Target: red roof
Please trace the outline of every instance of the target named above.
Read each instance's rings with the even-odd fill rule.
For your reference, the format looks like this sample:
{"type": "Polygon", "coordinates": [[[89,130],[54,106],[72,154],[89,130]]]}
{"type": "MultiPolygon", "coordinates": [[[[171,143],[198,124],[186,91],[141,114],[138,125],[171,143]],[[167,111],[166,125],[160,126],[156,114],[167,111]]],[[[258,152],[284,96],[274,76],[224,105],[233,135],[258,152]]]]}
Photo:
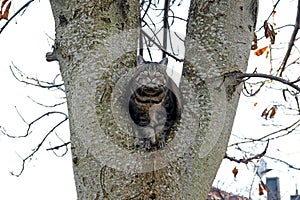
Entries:
{"type": "Polygon", "coordinates": [[[217,188],[213,187],[212,186],[210,193],[208,195],[207,200],[249,200],[248,198],[235,195],[231,193],[228,193],[217,188]]]}

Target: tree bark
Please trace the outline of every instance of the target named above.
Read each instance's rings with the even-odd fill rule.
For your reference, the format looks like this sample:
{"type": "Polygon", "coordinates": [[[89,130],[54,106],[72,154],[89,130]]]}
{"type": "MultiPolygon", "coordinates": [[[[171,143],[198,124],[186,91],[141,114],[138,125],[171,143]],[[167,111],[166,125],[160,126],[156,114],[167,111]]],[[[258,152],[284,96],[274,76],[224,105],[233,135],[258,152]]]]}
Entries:
{"type": "Polygon", "coordinates": [[[64,81],[69,113],[74,175],[77,189],[78,199],[206,199],[207,194],[225,152],[234,117],[239,95],[239,90],[236,86],[238,81],[230,76],[224,80],[223,75],[245,70],[250,48],[252,30],[248,30],[254,23],[251,19],[250,6],[240,0],[236,1],[215,0],[211,1],[195,0],[191,2],[186,45],[186,55],[182,82],[181,87],[185,102],[181,125],[169,147],[163,150],[149,153],[137,152],[132,147],[133,139],[126,123],[122,121],[121,115],[115,107],[118,103],[117,97],[126,81],[136,66],[136,59],[139,18],[139,5],[137,0],[108,0],[98,1],[50,0],[56,25],[56,37],[54,51],[60,65],[60,70],[64,81]]]}
{"type": "Polygon", "coordinates": [[[190,161],[192,163],[191,172],[191,186],[189,187],[192,194],[189,199],[205,199],[214,179],[221,162],[225,154],[233,123],[237,107],[240,94],[239,80],[235,77],[235,73],[245,72],[247,65],[252,37],[255,26],[257,9],[257,0],[248,1],[240,0],[235,1],[219,0],[208,1],[196,0],[192,0],[190,6],[187,29],[185,62],[183,70],[183,75],[189,82],[194,83],[194,91],[198,96],[198,100],[200,107],[200,124],[197,132],[196,137],[201,139],[199,143],[194,146],[193,154],[195,155],[194,159],[190,161]]]}

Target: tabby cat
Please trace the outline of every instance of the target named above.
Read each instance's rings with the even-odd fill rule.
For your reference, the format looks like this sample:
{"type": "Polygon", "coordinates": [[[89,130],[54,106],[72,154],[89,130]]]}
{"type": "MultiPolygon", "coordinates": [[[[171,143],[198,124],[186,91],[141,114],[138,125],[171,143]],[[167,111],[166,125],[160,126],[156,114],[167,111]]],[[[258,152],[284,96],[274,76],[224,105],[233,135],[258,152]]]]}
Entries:
{"type": "Polygon", "coordinates": [[[140,55],[138,58],[138,68],[129,83],[129,89],[128,87],[129,94],[128,103],[130,116],[135,125],[135,145],[138,147],[142,147],[148,150],[164,148],[171,136],[174,125],[178,123],[181,117],[182,107],[182,100],[180,90],[166,72],[167,64],[168,61],[166,57],[158,63],[156,62],[146,62],[140,55]]]}

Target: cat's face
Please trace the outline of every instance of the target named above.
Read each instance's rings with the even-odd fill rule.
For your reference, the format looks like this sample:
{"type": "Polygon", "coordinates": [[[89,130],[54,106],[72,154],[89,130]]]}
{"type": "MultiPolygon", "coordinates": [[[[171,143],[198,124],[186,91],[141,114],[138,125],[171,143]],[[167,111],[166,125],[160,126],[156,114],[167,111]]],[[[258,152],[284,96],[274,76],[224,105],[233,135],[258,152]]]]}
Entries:
{"type": "Polygon", "coordinates": [[[148,66],[153,68],[155,68],[154,69],[142,71],[137,75],[136,80],[137,85],[140,86],[154,87],[166,85],[167,83],[166,76],[165,72],[161,72],[163,71],[157,69],[157,66],[148,66]]]}

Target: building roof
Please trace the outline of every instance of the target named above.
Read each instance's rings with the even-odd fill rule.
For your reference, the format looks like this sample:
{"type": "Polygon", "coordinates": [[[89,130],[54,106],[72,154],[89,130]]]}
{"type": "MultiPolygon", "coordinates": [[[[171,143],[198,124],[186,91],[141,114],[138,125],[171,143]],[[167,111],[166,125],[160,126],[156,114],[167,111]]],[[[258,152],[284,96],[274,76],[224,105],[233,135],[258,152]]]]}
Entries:
{"type": "Polygon", "coordinates": [[[207,200],[249,200],[248,198],[235,195],[231,193],[228,193],[217,188],[213,187],[212,186],[210,193],[208,195],[207,200]]]}

